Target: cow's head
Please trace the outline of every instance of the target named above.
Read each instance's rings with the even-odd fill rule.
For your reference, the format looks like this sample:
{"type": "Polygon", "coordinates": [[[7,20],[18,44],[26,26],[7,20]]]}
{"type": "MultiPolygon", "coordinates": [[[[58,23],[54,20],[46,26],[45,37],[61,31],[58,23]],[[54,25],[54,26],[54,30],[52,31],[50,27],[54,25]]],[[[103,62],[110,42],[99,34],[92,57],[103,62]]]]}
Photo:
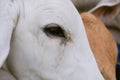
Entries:
{"type": "Polygon", "coordinates": [[[6,61],[8,68],[10,71],[17,79],[22,80],[30,79],[33,80],[42,80],[46,79],[57,80],[103,80],[103,78],[99,70],[96,62],[92,52],[89,45],[86,35],[83,23],[81,18],[75,7],[73,5],[70,0],[35,0],[29,0],[31,1],[25,0],[17,0],[12,1],[6,0],[4,1],[0,1],[0,10],[0,22],[0,26],[1,24],[0,31],[0,65],[1,67],[5,60],[7,60],[6,61]]]}

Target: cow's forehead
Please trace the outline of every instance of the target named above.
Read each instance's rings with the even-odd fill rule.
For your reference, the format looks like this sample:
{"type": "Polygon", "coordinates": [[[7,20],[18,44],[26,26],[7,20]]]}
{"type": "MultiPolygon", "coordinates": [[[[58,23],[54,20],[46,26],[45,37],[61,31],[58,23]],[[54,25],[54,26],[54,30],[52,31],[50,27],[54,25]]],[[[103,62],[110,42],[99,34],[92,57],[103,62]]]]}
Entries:
{"type": "MultiPolygon", "coordinates": [[[[23,12],[22,15],[25,16],[25,19],[28,24],[26,25],[30,25],[34,23],[36,26],[45,27],[43,26],[51,23],[54,23],[60,25],[66,29],[68,30],[69,28],[70,32],[79,32],[76,30],[80,30],[82,26],[83,27],[84,27],[81,17],[74,6],[70,1],[66,0],[65,1],[55,0],[50,1],[46,0],[47,2],[44,1],[38,4],[39,3],[33,2],[24,2],[24,4],[26,4],[23,8],[22,6],[23,10],[20,12],[23,12]]],[[[42,0],[38,0],[40,1],[42,0]]]]}

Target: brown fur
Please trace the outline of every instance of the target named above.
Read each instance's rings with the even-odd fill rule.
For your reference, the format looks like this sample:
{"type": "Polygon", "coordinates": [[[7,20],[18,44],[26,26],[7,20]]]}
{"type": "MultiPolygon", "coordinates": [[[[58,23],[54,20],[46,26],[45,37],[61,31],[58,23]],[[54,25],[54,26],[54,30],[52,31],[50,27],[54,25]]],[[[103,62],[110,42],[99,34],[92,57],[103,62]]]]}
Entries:
{"type": "Polygon", "coordinates": [[[112,36],[106,28],[104,24],[97,18],[91,14],[89,13],[82,13],[81,15],[83,20],[83,24],[84,23],[87,35],[90,45],[95,57],[97,63],[100,70],[102,74],[105,79],[106,80],[116,80],[116,74],[115,70],[117,57],[117,47],[115,41],[112,36]]]}

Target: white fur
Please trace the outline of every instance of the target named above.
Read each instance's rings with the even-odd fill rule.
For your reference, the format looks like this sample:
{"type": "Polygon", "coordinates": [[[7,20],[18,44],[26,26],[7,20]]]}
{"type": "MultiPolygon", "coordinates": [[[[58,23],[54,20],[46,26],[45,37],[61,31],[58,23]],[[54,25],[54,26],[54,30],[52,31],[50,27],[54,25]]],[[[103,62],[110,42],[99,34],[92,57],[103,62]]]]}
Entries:
{"type": "MultiPolygon", "coordinates": [[[[18,23],[14,30],[13,35],[11,41],[10,53],[7,59],[7,65],[10,71],[15,77],[16,79],[21,80],[104,80],[99,70],[96,62],[92,52],[89,45],[86,35],[83,23],[79,14],[73,5],[69,0],[35,0],[16,0],[17,8],[16,13],[19,17],[18,23]],[[71,39],[72,40],[65,43],[67,44],[61,44],[61,39],[57,38],[49,38],[42,30],[43,26],[49,24],[50,23],[55,23],[61,25],[66,32],[70,34],[71,39]]],[[[8,40],[3,43],[7,42],[8,43],[7,47],[9,46],[10,42],[10,40],[8,40]]],[[[2,25],[2,27],[10,27],[12,26],[6,25],[2,25]]],[[[8,55],[8,50],[7,53],[0,54],[4,56],[8,55]]],[[[10,39],[10,34],[5,35],[6,37],[10,39]]],[[[12,29],[7,31],[12,33],[12,29]]],[[[0,41],[4,40],[2,37],[0,41]]],[[[2,65],[3,61],[2,62],[0,61],[2,65]]],[[[13,20],[9,20],[7,21],[11,21],[13,20]]]]}

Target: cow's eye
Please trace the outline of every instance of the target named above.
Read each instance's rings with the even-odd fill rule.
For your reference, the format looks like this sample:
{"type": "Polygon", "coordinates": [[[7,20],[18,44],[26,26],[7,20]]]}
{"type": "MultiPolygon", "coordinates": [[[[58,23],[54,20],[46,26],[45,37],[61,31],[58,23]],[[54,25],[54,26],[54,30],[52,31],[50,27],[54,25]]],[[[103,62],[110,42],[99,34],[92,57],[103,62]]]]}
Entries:
{"type": "Polygon", "coordinates": [[[66,36],[65,31],[61,28],[62,27],[56,24],[52,23],[47,25],[43,28],[43,29],[47,36],[57,37],[66,39],[66,36]]]}

